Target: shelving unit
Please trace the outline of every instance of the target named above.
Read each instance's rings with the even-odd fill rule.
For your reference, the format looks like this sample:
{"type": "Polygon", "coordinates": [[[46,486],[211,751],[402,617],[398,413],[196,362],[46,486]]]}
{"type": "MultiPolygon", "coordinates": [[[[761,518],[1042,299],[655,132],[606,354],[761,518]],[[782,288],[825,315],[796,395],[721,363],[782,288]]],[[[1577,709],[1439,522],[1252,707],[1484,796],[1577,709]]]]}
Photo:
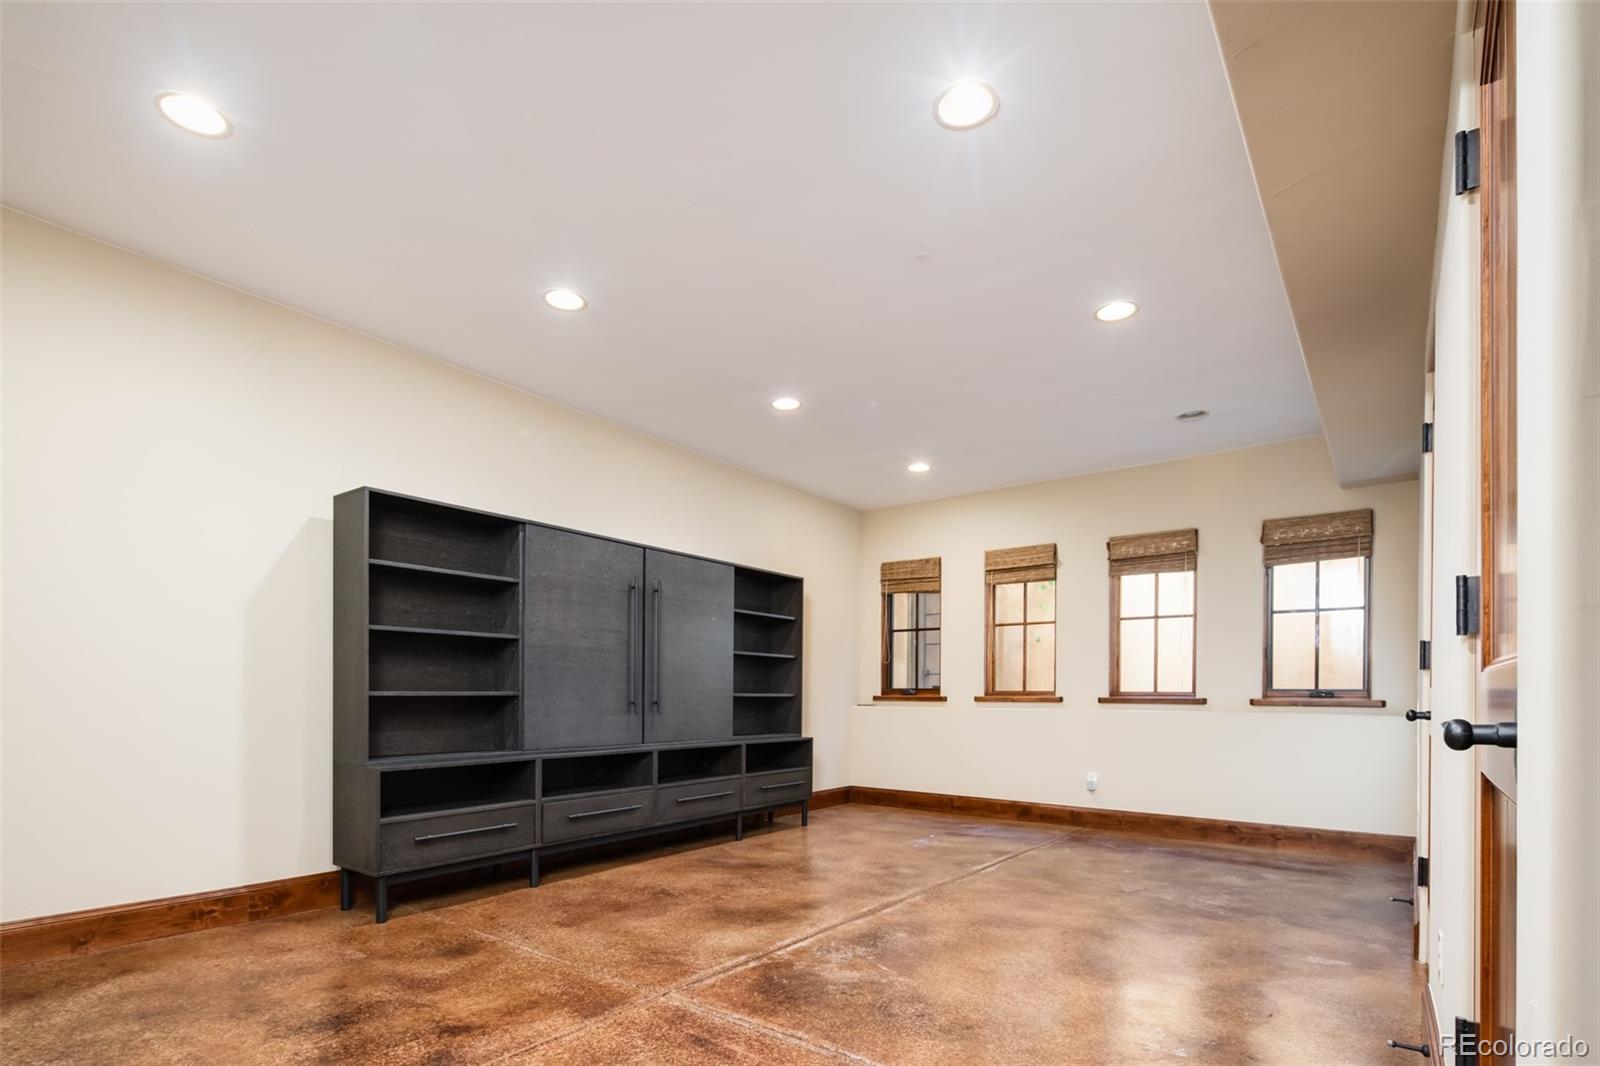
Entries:
{"type": "Polygon", "coordinates": [[[803,585],[798,579],[742,566],[735,571],[734,650],[734,732],[736,736],[800,733],[801,713],[799,654],[802,629],[803,585]]]}
{"type": "Polygon", "coordinates": [[[365,488],[335,497],[334,576],[334,861],[341,869],[341,903],[349,907],[352,873],[374,877],[379,921],[387,918],[387,887],[396,882],[527,856],[536,885],[540,854],[647,835],[661,829],[731,820],[739,837],[748,817],[796,805],[808,817],[811,744],[801,736],[802,579],[365,488]]]}

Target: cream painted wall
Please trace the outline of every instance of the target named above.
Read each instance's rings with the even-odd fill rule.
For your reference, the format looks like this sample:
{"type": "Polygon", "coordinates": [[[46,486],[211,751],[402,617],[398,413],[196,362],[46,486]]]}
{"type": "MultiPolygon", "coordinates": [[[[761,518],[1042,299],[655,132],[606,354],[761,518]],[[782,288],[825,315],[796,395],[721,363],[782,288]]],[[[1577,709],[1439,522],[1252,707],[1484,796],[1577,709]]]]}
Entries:
{"type": "Polygon", "coordinates": [[[1415,806],[1414,732],[1400,717],[1415,692],[1418,504],[1416,481],[1341,490],[1322,439],[1311,439],[866,513],[857,586],[860,640],[850,746],[853,784],[1258,822],[1412,835],[1415,806]],[[1262,620],[1261,521],[1266,518],[1357,508],[1375,509],[1373,690],[1386,709],[1252,708],[1247,701],[1260,695],[1262,620]],[[1200,529],[1198,655],[1200,707],[1099,705],[1108,683],[1107,537],[1190,526],[1200,529]],[[972,699],[983,691],[983,556],[986,549],[1054,541],[1058,544],[1058,687],[1063,704],[977,704],[972,699]],[[949,703],[871,703],[879,671],[878,568],[882,561],[934,555],[943,557],[943,688],[949,703]],[[1091,795],[1083,785],[1087,770],[1098,771],[1101,788],[1091,795]]]}
{"type": "Polygon", "coordinates": [[[7,211],[3,221],[4,349],[4,862],[0,917],[15,919],[304,874],[330,868],[331,495],[364,483],[796,573],[807,577],[806,727],[816,736],[817,787],[846,785],[861,515],[315,319],[7,211]]]}

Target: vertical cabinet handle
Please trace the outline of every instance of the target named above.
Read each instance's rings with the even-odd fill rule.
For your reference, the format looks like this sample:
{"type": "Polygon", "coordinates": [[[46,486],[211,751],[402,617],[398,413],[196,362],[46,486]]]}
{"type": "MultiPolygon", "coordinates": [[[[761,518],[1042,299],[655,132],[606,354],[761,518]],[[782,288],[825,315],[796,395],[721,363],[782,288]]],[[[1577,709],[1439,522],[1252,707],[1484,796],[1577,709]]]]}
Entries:
{"type": "Polygon", "coordinates": [[[637,627],[637,612],[636,608],[638,589],[637,580],[630,579],[628,587],[628,641],[627,648],[628,666],[627,670],[628,682],[628,706],[630,713],[637,707],[638,697],[635,655],[636,650],[635,639],[637,627]]]}
{"type": "Polygon", "coordinates": [[[653,585],[654,601],[654,667],[652,671],[652,683],[653,689],[652,706],[656,712],[660,712],[662,662],[661,653],[662,584],[658,579],[653,585]]]}

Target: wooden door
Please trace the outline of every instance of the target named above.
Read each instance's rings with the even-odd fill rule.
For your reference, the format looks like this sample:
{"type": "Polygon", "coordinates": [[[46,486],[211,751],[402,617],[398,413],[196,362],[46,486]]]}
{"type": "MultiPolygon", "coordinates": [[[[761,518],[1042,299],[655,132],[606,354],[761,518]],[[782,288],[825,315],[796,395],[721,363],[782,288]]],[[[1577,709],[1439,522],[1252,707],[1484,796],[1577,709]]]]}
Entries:
{"type": "Polygon", "coordinates": [[[642,623],[644,607],[644,549],[596,537],[529,524],[525,541],[523,659],[524,744],[533,749],[549,749],[638,744],[643,736],[642,681],[642,623]]]}
{"type": "MultiPolygon", "coordinates": [[[[1480,393],[1481,576],[1480,661],[1476,715],[1478,724],[1514,722],[1517,716],[1517,639],[1516,216],[1514,36],[1515,9],[1512,0],[1490,0],[1484,7],[1483,49],[1480,79],[1481,220],[1480,393]]],[[[1495,1056],[1494,1049],[1512,1047],[1515,1034],[1515,996],[1517,789],[1516,748],[1474,747],[1479,797],[1477,942],[1479,1018],[1484,1063],[1514,1061],[1514,1055],[1495,1056]]]]}
{"type": "Polygon", "coordinates": [[[734,568],[728,565],[652,550],[646,552],[647,607],[645,622],[646,677],[644,738],[648,743],[726,739],[732,737],[734,568]]]}

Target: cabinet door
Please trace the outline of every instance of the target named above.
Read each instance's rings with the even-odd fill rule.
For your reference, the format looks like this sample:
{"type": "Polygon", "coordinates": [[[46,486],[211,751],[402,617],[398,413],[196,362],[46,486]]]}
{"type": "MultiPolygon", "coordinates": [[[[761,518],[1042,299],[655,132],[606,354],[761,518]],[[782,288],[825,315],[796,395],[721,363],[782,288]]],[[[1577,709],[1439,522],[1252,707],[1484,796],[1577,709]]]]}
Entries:
{"type": "Polygon", "coordinates": [[[524,747],[535,749],[571,748],[640,743],[642,736],[642,617],[647,601],[644,586],[644,549],[594,537],[530,525],[525,540],[523,658],[524,747]]]}
{"type": "Polygon", "coordinates": [[[734,567],[647,549],[645,741],[659,742],[725,739],[732,736],[734,567]]]}

